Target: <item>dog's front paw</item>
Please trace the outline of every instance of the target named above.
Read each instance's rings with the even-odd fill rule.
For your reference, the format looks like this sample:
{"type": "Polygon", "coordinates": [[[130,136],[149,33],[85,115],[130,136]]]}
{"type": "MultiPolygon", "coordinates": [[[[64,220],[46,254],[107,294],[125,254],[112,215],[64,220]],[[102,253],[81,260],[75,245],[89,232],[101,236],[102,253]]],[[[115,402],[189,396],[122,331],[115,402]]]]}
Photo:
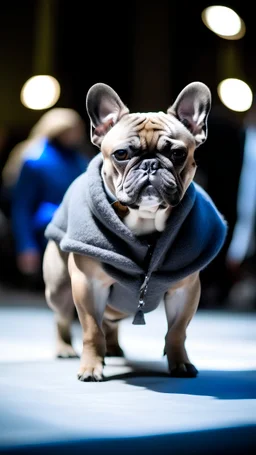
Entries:
{"type": "Polygon", "coordinates": [[[189,363],[180,363],[173,365],[170,369],[170,373],[171,377],[188,378],[192,378],[197,376],[198,372],[198,371],[193,364],[189,363]]]}
{"type": "Polygon", "coordinates": [[[104,377],[103,376],[103,362],[98,361],[97,363],[89,365],[89,364],[85,366],[83,364],[80,368],[77,375],[78,379],[83,382],[99,382],[103,381],[104,377]]]}

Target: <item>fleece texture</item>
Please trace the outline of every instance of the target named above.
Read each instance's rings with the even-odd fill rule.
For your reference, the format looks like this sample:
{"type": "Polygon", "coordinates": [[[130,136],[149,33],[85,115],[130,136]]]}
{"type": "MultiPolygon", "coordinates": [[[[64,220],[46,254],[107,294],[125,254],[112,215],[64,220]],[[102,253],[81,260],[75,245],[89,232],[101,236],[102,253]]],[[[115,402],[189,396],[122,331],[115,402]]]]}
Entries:
{"type": "Polygon", "coordinates": [[[91,161],[86,171],[73,182],[66,193],[62,202],[45,232],[46,237],[57,242],[62,250],[66,252],[72,252],[96,258],[101,261],[106,272],[117,280],[110,290],[109,303],[116,308],[129,314],[136,312],[138,306],[140,290],[147,276],[147,290],[144,300],[145,304],[143,310],[146,314],[156,308],[172,284],[196,271],[200,271],[208,265],[218,253],[222,247],[226,238],[227,226],[225,221],[206,192],[197,184],[191,183],[181,203],[173,209],[172,213],[167,222],[165,231],[161,233],[154,247],[151,257],[148,259],[148,242],[135,236],[117,215],[106,194],[101,176],[102,156],[100,152],[91,161]]]}

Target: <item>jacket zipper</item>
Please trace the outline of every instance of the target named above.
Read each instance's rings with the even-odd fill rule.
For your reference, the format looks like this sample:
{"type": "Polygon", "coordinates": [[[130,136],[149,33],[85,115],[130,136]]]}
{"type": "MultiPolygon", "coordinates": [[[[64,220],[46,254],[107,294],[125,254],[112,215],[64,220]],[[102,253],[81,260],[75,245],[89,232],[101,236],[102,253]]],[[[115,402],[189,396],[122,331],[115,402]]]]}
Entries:
{"type": "MultiPolygon", "coordinates": [[[[139,297],[139,308],[141,308],[145,305],[145,301],[144,300],[147,293],[148,285],[148,284],[150,277],[149,271],[145,274],[144,279],[144,280],[140,288],[139,297]]],[[[153,251],[153,246],[152,244],[148,244],[148,250],[146,258],[147,263],[150,263],[153,251]]]]}
{"type": "Polygon", "coordinates": [[[140,289],[139,298],[139,307],[142,308],[145,304],[144,299],[146,295],[148,286],[149,278],[151,278],[147,275],[145,275],[143,283],[140,289]]]}
{"type": "MultiPolygon", "coordinates": [[[[145,323],[143,308],[145,304],[145,298],[147,291],[148,287],[148,283],[150,278],[149,270],[144,276],[144,280],[140,288],[139,297],[139,302],[138,306],[137,311],[134,317],[133,324],[138,325],[144,325],[145,323]]],[[[148,250],[146,258],[146,264],[150,263],[150,259],[152,255],[152,253],[153,245],[149,244],[148,245],[148,250]]]]}

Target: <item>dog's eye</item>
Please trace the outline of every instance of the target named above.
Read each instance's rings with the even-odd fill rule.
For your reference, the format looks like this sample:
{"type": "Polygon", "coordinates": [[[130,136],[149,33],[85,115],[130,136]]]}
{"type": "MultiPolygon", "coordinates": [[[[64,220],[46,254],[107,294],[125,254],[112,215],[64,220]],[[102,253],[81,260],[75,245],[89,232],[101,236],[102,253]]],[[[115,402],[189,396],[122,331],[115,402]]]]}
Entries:
{"type": "Polygon", "coordinates": [[[114,157],[119,161],[123,161],[128,159],[129,158],[129,154],[127,150],[119,150],[114,153],[114,157]]]}
{"type": "Polygon", "coordinates": [[[171,154],[171,158],[175,163],[179,164],[184,162],[187,156],[187,151],[185,149],[181,148],[182,149],[176,149],[172,150],[171,154]]]}

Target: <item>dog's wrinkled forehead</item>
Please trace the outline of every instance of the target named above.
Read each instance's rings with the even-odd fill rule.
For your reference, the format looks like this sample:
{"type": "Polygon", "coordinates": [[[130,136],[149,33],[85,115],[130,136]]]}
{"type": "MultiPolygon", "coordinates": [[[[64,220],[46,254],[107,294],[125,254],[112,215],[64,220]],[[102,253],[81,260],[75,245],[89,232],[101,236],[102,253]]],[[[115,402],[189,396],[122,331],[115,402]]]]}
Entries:
{"type": "Polygon", "coordinates": [[[195,148],[196,144],[193,136],[183,124],[174,116],[165,114],[164,112],[150,112],[148,113],[135,113],[126,115],[115,125],[111,128],[105,136],[102,142],[101,147],[102,152],[108,154],[117,149],[131,147],[143,151],[147,150],[151,151],[156,150],[160,151],[164,147],[169,144],[188,148],[195,148]]]}

